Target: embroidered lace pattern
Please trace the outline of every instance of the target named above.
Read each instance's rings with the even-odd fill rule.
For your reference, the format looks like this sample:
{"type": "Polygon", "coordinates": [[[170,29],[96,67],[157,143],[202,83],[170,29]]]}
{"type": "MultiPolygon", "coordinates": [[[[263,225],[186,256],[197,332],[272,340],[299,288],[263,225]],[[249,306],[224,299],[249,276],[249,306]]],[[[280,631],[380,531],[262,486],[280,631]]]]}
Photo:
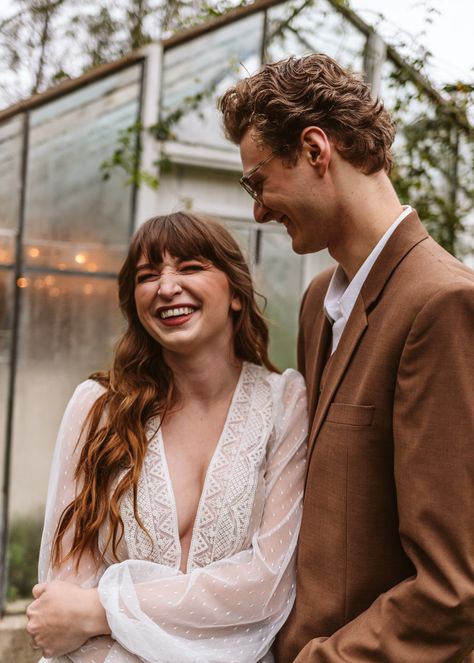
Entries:
{"type": "Polygon", "coordinates": [[[269,431],[272,426],[272,402],[271,393],[268,383],[257,379],[254,366],[246,365],[229,414],[229,418],[208,472],[197,515],[188,563],[188,571],[198,567],[204,567],[212,562],[228,556],[241,549],[247,539],[259,469],[264,458],[269,431]]]}
{"type": "MultiPolygon", "coordinates": [[[[209,467],[197,514],[188,561],[188,570],[205,566],[216,560],[229,556],[241,548],[247,540],[259,470],[264,459],[269,431],[272,426],[272,395],[268,383],[257,378],[255,366],[246,364],[237,387],[225,426],[209,467]]],[[[137,507],[144,529],[135,520],[131,490],[124,499],[121,508],[121,513],[124,524],[124,538],[127,543],[129,558],[148,560],[174,568],[180,568],[180,549],[175,502],[170,484],[162,441],[158,431],[159,421],[155,418],[147,427],[150,437],[149,447],[137,491],[137,507]]]]}
{"type": "Polygon", "coordinates": [[[137,486],[137,508],[144,527],[140,527],[134,516],[132,491],[128,491],[121,504],[121,514],[124,525],[124,538],[127,543],[129,558],[146,560],[162,564],[173,568],[179,567],[180,555],[180,548],[175,505],[167,474],[163,448],[158,431],[159,421],[155,417],[146,428],[149,435],[149,447],[145,458],[143,471],[137,486]]]}

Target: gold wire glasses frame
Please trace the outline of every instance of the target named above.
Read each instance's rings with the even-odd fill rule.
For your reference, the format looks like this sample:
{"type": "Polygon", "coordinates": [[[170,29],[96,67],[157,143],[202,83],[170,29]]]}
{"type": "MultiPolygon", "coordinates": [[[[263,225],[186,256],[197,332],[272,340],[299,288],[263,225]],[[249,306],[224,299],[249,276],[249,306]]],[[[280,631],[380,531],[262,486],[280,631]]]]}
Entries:
{"type": "Polygon", "coordinates": [[[257,191],[251,183],[251,179],[256,172],[262,167],[268,163],[277,153],[273,152],[271,154],[261,161],[245,175],[240,178],[239,182],[242,187],[259,205],[264,205],[261,197],[261,192],[257,191]]]}

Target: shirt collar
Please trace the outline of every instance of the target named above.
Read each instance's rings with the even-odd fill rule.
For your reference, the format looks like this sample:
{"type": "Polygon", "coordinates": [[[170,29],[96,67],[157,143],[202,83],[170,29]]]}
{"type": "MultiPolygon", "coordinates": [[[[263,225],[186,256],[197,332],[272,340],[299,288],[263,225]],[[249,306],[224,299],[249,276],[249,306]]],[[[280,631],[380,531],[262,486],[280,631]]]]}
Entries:
{"type": "Polygon", "coordinates": [[[409,205],[403,206],[403,211],[391,225],[384,234],[361,266],[351,281],[349,282],[345,273],[341,266],[338,265],[331,279],[324,301],[324,311],[330,322],[332,323],[342,317],[347,321],[351,313],[361,289],[372,267],[392,234],[398,226],[413,210],[409,205]]]}

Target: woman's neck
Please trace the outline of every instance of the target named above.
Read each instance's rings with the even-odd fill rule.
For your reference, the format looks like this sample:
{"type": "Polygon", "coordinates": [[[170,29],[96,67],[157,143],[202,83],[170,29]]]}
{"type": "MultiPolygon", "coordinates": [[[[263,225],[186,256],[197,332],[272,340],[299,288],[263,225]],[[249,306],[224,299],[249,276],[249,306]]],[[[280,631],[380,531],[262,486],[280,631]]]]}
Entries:
{"type": "Polygon", "coordinates": [[[179,401],[182,406],[190,401],[199,402],[204,406],[208,403],[213,403],[217,400],[228,398],[229,394],[233,392],[238,381],[242,365],[242,360],[236,358],[233,352],[229,352],[228,356],[217,356],[211,352],[207,352],[194,356],[165,355],[165,360],[172,372],[179,397],[179,401]]]}

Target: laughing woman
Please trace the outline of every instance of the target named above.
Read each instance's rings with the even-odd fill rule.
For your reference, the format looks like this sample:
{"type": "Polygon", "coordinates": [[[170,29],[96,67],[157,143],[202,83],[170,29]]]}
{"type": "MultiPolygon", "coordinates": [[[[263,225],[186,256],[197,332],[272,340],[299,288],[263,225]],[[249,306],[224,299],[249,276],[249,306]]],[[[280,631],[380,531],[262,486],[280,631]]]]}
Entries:
{"type": "Polygon", "coordinates": [[[251,663],[273,661],[270,650],[273,640],[289,613],[294,599],[294,561],[301,511],[307,419],[304,381],[293,369],[276,374],[267,356],[268,330],[255,302],[250,272],[236,243],[224,227],[214,221],[182,213],[149,219],[136,233],[119,276],[119,302],[129,326],[117,345],[112,371],[95,375],[77,388],[65,412],[53,460],[40,560],[40,584],[33,589],[35,599],[28,609],[28,631],[45,656],[76,663],[251,663]]]}

